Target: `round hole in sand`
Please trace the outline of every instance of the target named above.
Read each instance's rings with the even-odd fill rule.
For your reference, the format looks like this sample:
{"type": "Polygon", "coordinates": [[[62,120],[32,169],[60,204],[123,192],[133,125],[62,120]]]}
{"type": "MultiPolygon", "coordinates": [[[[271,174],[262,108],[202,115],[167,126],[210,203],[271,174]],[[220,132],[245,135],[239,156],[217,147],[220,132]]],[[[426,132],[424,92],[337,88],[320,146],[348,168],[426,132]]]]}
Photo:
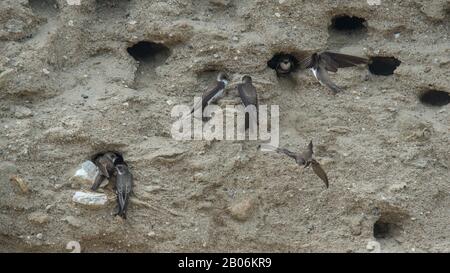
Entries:
{"type": "Polygon", "coordinates": [[[401,63],[401,61],[394,57],[375,56],[370,58],[369,65],[369,70],[372,74],[377,75],[381,75],[385,76],[392,75],[393,73],[396,69],[401,63]]]}
{"type": "Polygon", "coordinates": [[[353,31],[362,30],[367,28],[366,26],[367,24],[365,19],[360,17],[347,15],[343,14],[345,15],[338,15],[332,18],[331,21],[331,29],[337,31],[353,31]]]}
{"type": "Polygon", "coordinates": [[[450,103],[450,95],[448,92],[437,90],[426,90],[419,95],[419,98],[420,102],[426,105],[431,106],[442,106],[446,105],[450,103]]]}

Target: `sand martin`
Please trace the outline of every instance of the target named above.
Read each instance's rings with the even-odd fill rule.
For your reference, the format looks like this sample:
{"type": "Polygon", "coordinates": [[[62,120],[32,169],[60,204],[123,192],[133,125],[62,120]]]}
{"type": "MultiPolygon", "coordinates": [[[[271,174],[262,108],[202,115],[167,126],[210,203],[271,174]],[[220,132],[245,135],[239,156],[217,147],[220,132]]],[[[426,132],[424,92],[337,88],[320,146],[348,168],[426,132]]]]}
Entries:
{"type": "Polygon", "coordinates": [[[292,72],[294,72],[298,67],[298,62],[296,58],[293,55],[289,54],[276,54],[272,59],[268,61],[267,65],[276,71],[278,77],[287,76],[292,72]]]}
{"type": "Polygon", "coordinates": [[[252,117],[258,124],[258,99],[256,89],[253,85],[252,83],[252,79],[250,76],[246,75],[242,77],[242,83],[238,84],[237,87],[239,95],[242,101],[242,104],[246,107],[249,105],[254,105],[256,109],[256,116],[254,112],[250,111],[248,116],[247,114],[245,118],[245,129],[249,128],[249,116],[250,115],[252,115],[252,117]]]}
{"type": "MultiPolygon", "coordinates": [[[[311,165],[315,174],[321,178],[325,184],[328,189],[329,183],[328,178],[325,172],[322,168],[320,164],[314,159],[313,144],[311,140],[306,150],[300,153],[296,153],[292,152],[287,149],[283,148],[278,148],[271,146],[267,145],[263,146],[267,149],[281,153],[286,155],[294,159],[298,165],[303,166],[306,168],[311,165]]],[[[262,147],[262,145],[259,146],[262,147]]]]}
{"type": "Polygon", "coordinates": [[[220,72],[217,77],[217,79],[214,87],[210,89],[209,89],[203,93],[201,103],[197,103],[193,108],[191,112],[191,115],[195,111],[200,108],[201,105],[202,115],[203,115],[203,111],[205,107],[211,103],[214,103],[224,96],[224,91],[229,82],[229,79],[227,74],[223,72],[220,72]]]}
{"type": "Polygon", "coordinates": [[[123,159],[122,155],[118,155],[114,162],[116,179],[116,190],[118,206],[115,214],[120,216],[124,219],[126,219],[126,214],[130,196],[132,192],[133,184],[133,176],[129,170],[128,166],[123,159]]]}
{"type": "Polygon", "coordinates": [[[94,183],[91,188],[91,190],[96,191],[101,184],[104,180],[105,178],[109,179],[113,178],[113,175],[115,170],[113,162],[117,159],[117,154],[113,152],[107,152],[105,153],[100,153],[93,156],[92,160],[99,170],[95,179],[94,183]]]}
{"type": "Polygon", "coordinates": [[[307,57],[300,61],[300,67],[303,69],[311,69],[311,70],[316,78],[321,84],[326,86],[330,88],[335,95],[338,92],[342,91],[342,88],[333,83],[329,76],[327,71],[337,72],[338,68],[342,68],[355,66],[359,64],[367,64],[369,59],[343,54],[330,52],[326,52],[314,53],[308,57],[307,57]]]}

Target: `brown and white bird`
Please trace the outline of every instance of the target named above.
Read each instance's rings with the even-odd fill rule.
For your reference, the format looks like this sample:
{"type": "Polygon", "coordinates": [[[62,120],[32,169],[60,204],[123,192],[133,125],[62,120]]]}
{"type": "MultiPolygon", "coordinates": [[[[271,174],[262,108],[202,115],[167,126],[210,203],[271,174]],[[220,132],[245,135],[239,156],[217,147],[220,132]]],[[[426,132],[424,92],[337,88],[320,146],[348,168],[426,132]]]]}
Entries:
{"type": "Polygon", "coordinates": [[[194,106],[191,112],[191,114],[193,113],[201,107],[202,115],[203,117],[203,111],[205,107],[211,103],[215,103],[216,102],[224,96],[224,91],[229,82],[229,79],[227,74],[223,72],[220,72],[217,77],[215,85],[207,90],[202,94],[202,100],[194,106]]]}
{"type": "Polygon", "coordinates": [[[116,179],[116,187],[117,201],[118,205],[116,211],[116,215],[118,215],[124,219],[126,219],[126,214],[130,197],[132,193],[133,185],[133,176],[129,170],[128,166],[124,161],[122,156],[118,155],[114,162],[116,179]]]}
{"type": "Polygon", "coordinates": [[[253,121],[254,119],[258,125],[258,98],[257,94],[256,89],[252,83],[252,79],[250,76],[246,75],[242,77],[242,83],[238,84],[237,87],[239,95],[244,106],[245,107],[251,105],[255,106],[256,114],[255,111],[251,111],[248,113],[250,114],[245,116],[245,129],[249,128],[250,122],[250,115],[253,121]]]}
{"type": "Polygon", "coordinates": [[[91,190],[96,191],[104,180],[105,178],[109,180],[114,178],[114,175],[113,175],[115,171],[114,162],[117,158],[117,154],[113,152],[108,152],[104,153],[100,153],[93,156],[92,160],[99,170],[95,179],[94,183],[91,188],[91,190]]]}
{"type": "Polygon", "coordinates": [[[367,64],[369,60],[365,58],[349,55],[343,54],[324,51],[319,53],[314,53],[300,61],[300,68],[303,69],[311,69],[311,70],[316,78],[321,84],[326,86],[331,89],[334,94],[335,94],[343,90],[342,88],[333,83],[328,74],[328,71],[337,72],[338,68],[342,68],[355,66],[361,64],[367,64]]]}
{"type": "Polygon", "coordinates": [[[271,146],[265,145],[270,150],[276,151],[277,153],[281,153],[286,155],[294,159],[298,165],[306,167],[312,166],[313,170],[318,177],[324,182],[327,188],[329,187],[329,183],[328,178],[325,172],[322,168],[319,162],[316,161],[314,157],[313,144],[311,140],[306,150],[300,153],[296,153],[292,152],[287,149],[283,148],[276,148],[271,146]]]}

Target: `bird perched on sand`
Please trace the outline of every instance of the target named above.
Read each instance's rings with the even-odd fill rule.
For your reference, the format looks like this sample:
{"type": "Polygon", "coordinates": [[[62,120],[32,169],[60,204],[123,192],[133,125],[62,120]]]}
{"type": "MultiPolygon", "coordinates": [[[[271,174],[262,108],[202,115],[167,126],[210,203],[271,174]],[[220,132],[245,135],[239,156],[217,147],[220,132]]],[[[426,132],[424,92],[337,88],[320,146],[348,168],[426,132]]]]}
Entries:
{"type": "Polygon", "coordinates": [[[325,52],[314,53],[300,61],[299,65],[301,69],[311,69],[311,70],[318,81],[323,85],[327,86],[335,94],[343,90],[342,88],[333,83],[328,74],[328,71],[337,72],[338,68],[342,68],[355,66],[359,64],[368,64],[368,59],[360,57],[349,55],[343,54],[324,51],[325,52]]]}
{"type": "Polygon", "coordinates": [[[132,192],[133,184],[133,177],[129,169],[122,156],[118,155],[114,162],[115,171],[116,179],[116,187],[117,201],[118,205],[116,209],[116,215],[118,215],[124,219],[126,219],[126,214],[128,206],[130,196],[132,192]]]}
{"type": "Polygon", "coordinates": [[[100,153],[93,156],[92,160],[99,170],[95,179],[94,183],[91,188],[91,190],[96,191],[104,180],[105,178],[109,180],[109,179],[114,178],[114,174],[115,170],[114,163],[117,157],[117,154],[113,152],[106,152],[104,153],[100,153]]]}
{"type": "Polygon", "coordinates": [[[325,184],[328,189],[329,183],[328,178],[325,172],[322,168],[320,164],[314,159],[313,144],[311,140],[308,145],[306,150],[300,153],[295,153],[288,150],[284,148],[278,148],[271,146],[266,145],[265,148],[284,154],[294,159],[298,165],[306,167],[312,166],[313,170],[317,176],[319,176],[325,184]]]}
{"type": "Polygon", "coordinates": [[[215,103],[216,102],[223,97],[224,93],[224,91],[229,82],[229,79],[227,74],[223,72],[220,72],[217,77],[215,85],[207,90],[202,94],[202,100],[194,106],[191,112],[191,114],[193,113],[201,107],[202,115],[203,117],[203,111],[205,107],[211,103],[215,103]]]}
{"type": "Polygon", "coordinates": [[[242,77],[242,83],[238,84],[237,87],[239,95],[241,99],[242,103],[245,107],[252,105],[256,108],[252,112],[250,108],[249,114],[245,116],[245,129],[249,128],[250,122],[250,116],[258,125],[258,98],[256,90],[252,83],[252,79],[250,76],[246,75],[242,77]]]}

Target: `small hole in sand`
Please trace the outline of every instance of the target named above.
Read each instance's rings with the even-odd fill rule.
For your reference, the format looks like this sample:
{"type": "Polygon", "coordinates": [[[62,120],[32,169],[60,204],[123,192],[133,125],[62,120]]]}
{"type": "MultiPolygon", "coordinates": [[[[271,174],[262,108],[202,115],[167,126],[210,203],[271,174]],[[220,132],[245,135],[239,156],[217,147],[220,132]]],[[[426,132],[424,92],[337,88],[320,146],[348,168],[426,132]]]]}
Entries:
{"type": "Polygon", "coordinates": [[[383,75],[385,76],[392,75],[395,70],[401,63],[402,62],[394,57],[390,57],[374,56],[376,57],[371,57],[369,63],[369,70],[372,74],[377,75],[383,75]]]}
{"type": "Polygon", "coordinates": [[[431,106],[442,106],[446,105],[450,103],[450,95],[448,92],[436,90],[428,90],[424,92],[419,96],[419,99],[423,104],[431,106]]]}
{"type": "Polygon", "coordinates": [[[165,46],[161,44],[157,43],[142,41],[132,46],[127,48],[127,52],[136,60],[140,62],[149,62],[156,63],[160,65],[167,59],[170,54],[170,49],[165,46]]]}
{"type": "Polygon", "coordinates": [[[391,230],[392,226],[392,224],[379,220],[374,224],[373,229],[373,234],[375,238],[379,239],[384,238],[382,239],[390,237],[391,230]]]}
{"type": "Polygon", "coordinates": [[[137,88],[141,88],[147,86],[152,82],[158,79],[156,72],[156,67],[163,65],[169,56],[170,56],[171,52],[169,48],[162,44],[145,41],[142,41],[137,43],[132,46],[127,48],[127,51],[139,64],[136,74],[135,83],[137,88]]]}
{"type": "Polygon", "coordinates": [[[343,15],[339,15],[334,17],[333,17],[331,21],[331,29],[337,31],[356,31],[366,29],[366,20],[363,18],[355,16],[343,15]]]}

